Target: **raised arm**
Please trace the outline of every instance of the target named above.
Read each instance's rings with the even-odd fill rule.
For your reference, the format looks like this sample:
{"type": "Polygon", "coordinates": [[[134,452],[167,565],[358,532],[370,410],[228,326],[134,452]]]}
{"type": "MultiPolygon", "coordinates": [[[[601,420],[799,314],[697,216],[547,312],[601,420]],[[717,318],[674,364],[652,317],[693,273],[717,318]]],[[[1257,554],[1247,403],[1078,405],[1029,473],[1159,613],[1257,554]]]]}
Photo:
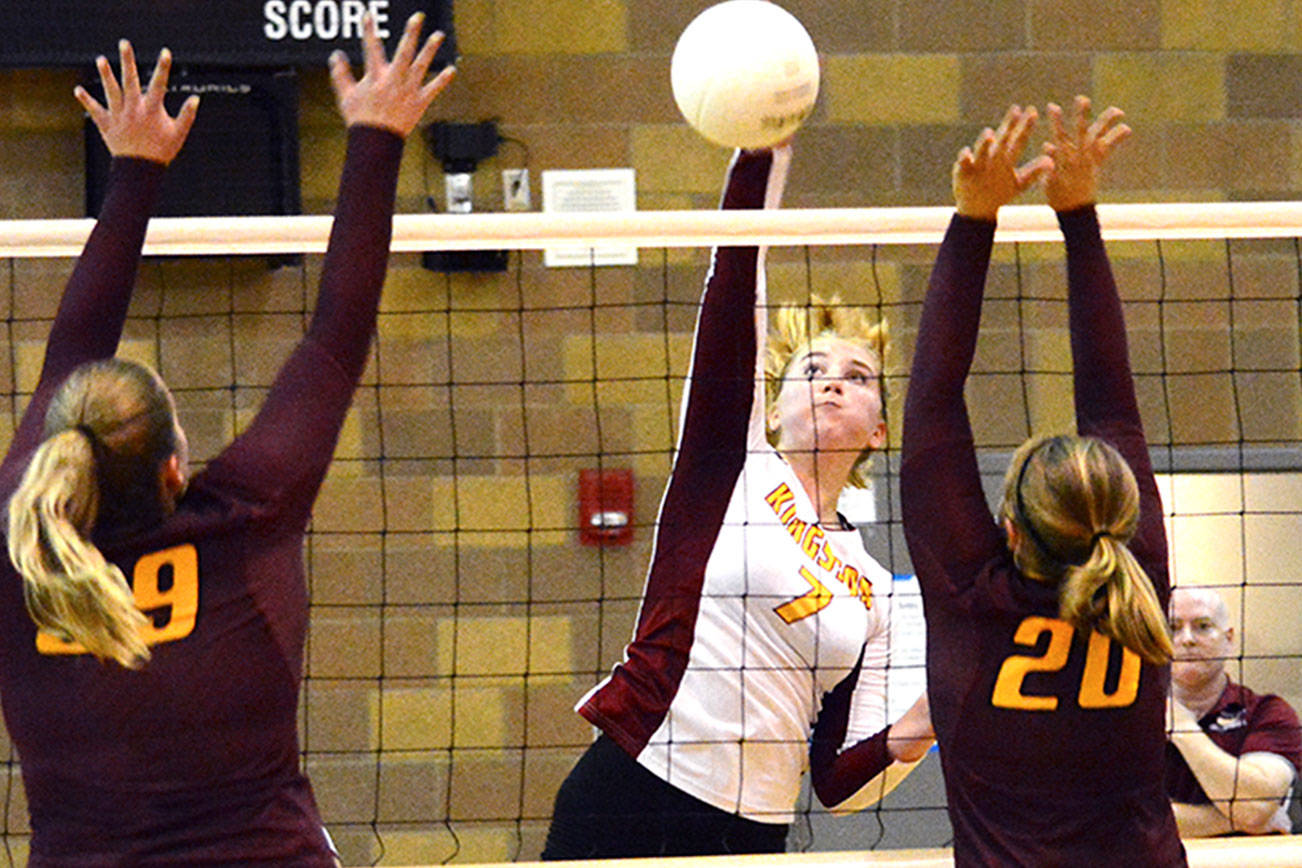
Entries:
{"type": "Polygon", "coordinates": [[[361,377],[377,315],[379,297],[387,264],[398,164],[404,141],[455,73],[449,66],[428,81],[424,80],[444,35],[438,31],[420,44],[423,13],[411,16],[391,62],[387,62],[372,18],[368,17],[364,36],[365,68],[363,78],[356,81],[343,52],[335,51],[330,60],[330,74],[338,106],[348,128],[350,154],[356,148],[371,158],[346,161],[316,309],[308,334],[330,349],[353,378],[361,377]]]}
{"type": "Polygon", "coordinates": [[[961,591],[976,573],[971,567],[986,561],[1003,546],[982,491],[963,391],[975,352],[985,279],[992,246],[997,210],[1029,186],[1049,167],[1044,156],[1019,168],[1017,163],[1036,118],[1034,109],[1023,111],[1014,105],[997,131],[985,129],[973,147],[964,149],[954,164],[952,178],[957,208],[939,252],[924,301],[905,405],[901,489],[904,523],[912,559],[924,591],[941,587],[952,594],[961,591]]]}
{"type": "Polygon", "coordinates": [[[1091,123],[1089,99],[1078,96],[1071,128],[1064,123],[1060,107],[1048,105],[1054,136],[1043,148],[1054,164],[1045,182],[1046,194],[1064,232],[1067,252],[1070,328],[1074,368],[1075,406],[1080,434],[1104,433],[1116,426],[1138,430],[1140,424],[1128,354],[1121,304],[1094,210],[1097,194],[1097,174],[1113,148],[1131,133],[1129,127],[1120,122],[1122,111],[1110,107],[1091,123]]]}
{"type": "MultiPolygon", "coordinates": [[[[657,575],[683,571],[673,566],[684,551],[700,550],[691,562],[704,568],[707,554],[713,547],[733,490],[743,465],[749,443],[762,436],[763,400],[760,350],[766,321],[762,248],[725,246],[715,249],[696,327],[693,355],[684,398],[678,451],[661,510],[649,588],[664,589],[669,598],[680,594],[679,581],[690,587],[700,576],[681,574],[672,579],[657,575]]],[[[791,150],[785,147],[771,151],[739,151],[730,168],[721,205],[722,209],[753,209],[777,204],[791,150]]]]}
{"type": "Polygon", "coordinates": [[[270,497],[281,493],[296,500],[306,513],[332,456],[334,444],[368,356],[387,266],[398,171],[404,140],[454,73],[450,66],[428,82],[424,79],[443,36],[437,32],[420,45],[423,15],[416,13],[409,19],[392,61],[387,61],[372,19],[368,17],[364,31],[365,75],[355,80],[342,52],[331,57],[331,76],[340,109],[348,129],[347,153],[316,308],[307,332],[280,371],[260,411],[248,430],[209,467],[210,472],[238,476],[243,485],[270,497]]]}
{"type": "MultiPolygon", "coordinates": [[[[685,669],[697,610],[683,601],[699,599],[706,565],[713,551],[734,488],[743,467],[754,424],[760,427],[756,438],[763,438],[762,377],[760,373],[761,337],[765,322],[762,250],[753,246],[716,248],[698,318],[692,361],[685,394],[677,456],[660,509],[652,557],[634,640],[626,650],[627,660],[614,668],[608,684],[583,699],[578,711],[636,756],[660,723],[685,669]]],[[[777,203],[791,149],[784,147],[768,151],[739,152],[730,168],[721,207],[725,209],[760,208],[777,203]]]]}
{"type": "Polygon", "coordinates": [[[1077,96],[1072,120],[1065,124],[1060,107],[1051,104],[1048,108],[1054,135],[1044,150],[1054,163],[1044,185],[1050,205],[1057,213],[1067,249],[1069,318],[1073,361],[1075,405],[1078,433],[1107,439],[1127,459],[1139,485],[1141,498],[1140,525],[1129,546],[1149,574],[1164,605],[1167,594],[1167,551],[1161,506],[1136,399],[1121,301],[1101,237],[1095,208],[1098,172],[1115,147],[1131,133],[1118,108],[1108,108],[1091,122],[1089,99],[1077,96]]]}
{"type": "Polygon", "coordinates": [[[147,89],[142,91],[133,49],[127,40],[119,42],[121,79],[120,83],[105,56],[95,59],[106,98],[103,106],[79,86],[73,92],[95,124],[112,157],[108,186],[100,215],[66,287],[52,325],[36,390],[10,447],[10,456],[22,455],[39,441],[46,407],[55,390],[73,369],[84,362],[114,356],[126,317],[148,221],[157,198],[165,168],[177,155],[195,119],[199,97],[188,98],[176,117],[169,116],[163,103],[172,60],[167,48],[160,53],[147,89]]]}
{"type": "MultiPolygon", "coordinates": [[[[746,451],[748,426],[763,419],[761,354],[766,318],[763,266],[764,251],[756,247],[721,246],[715,249],[700,308],[682,416],[682,431],[674,474],[677,479],[692,473],[722,477],[730,491],[746,451]]],[[[786,147],[771,151],[739,151],[730,165],[721,209],[758,209],[778,203],[791,151],[786,147]]],[[[727,504],[725,493],[717,502],[727,504]]]]}

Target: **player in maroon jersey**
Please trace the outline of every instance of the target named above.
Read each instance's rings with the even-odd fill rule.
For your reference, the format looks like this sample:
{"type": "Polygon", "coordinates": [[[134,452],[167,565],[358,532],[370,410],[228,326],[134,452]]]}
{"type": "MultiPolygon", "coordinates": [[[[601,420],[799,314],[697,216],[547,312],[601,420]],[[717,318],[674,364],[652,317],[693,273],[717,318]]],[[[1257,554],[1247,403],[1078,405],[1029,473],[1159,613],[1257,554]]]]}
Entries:
{"type": "Polygon", "coordinates": [[[1078,97],[1074,122],[1064,125],[1059,108],[1050,105],[1054,131],[1042,157],[1017,167],[1037,114],[1012,107],[998,131],[988,130],[959,156],[952,173],[957,209],[938,255],[921,317],[905,412],[901,489],[906,537],[923,593],[928,632],[928,691],[947,792],[957,865],[1076,865],[1179,866],[1186,862],[1163,786],[1164,716],[1171,645],[1163,618],[1169,585],[1162,513],[1135,397],[1120,304],[1094,210],[1097,172],[1111,150],[1129,131],[1112,108],[1091,123],[1089,101],[1078,97]],[[1069,320],[1074,369],[1077,434],[1030,440],[1017,451],[1007,472],[998,522],[993,521],[982,490],[963,390],[975,350],[984,286],[998,209],[1041,177],[1066,240],[1069,320]]]}
{"type": "Polygon", "coordinates": [[[99,220],[71,277],[51,329],[40,379],[0,470],[0,492],[8,502],[8,562],[0,570],[0,684],[5,722],[19,754],[31,818],[31,865],[180,864],[335,865],[308,780],[300,771],[296,716],[307,615],[301,540],[368,353],[386,268],[399,163],[404,141],[452,73],[424,79],[441,37],[420,42],[421,16],[411,18],[390,63],[370,20],[364,37],[365,75],[355,79],[342,52],[331,58],[331,78],[348,131],[347,155],[315,314],[248,429],[191,479],[185,442],[168,390],[152,369],[113,358],[123,327],[146,226],[166,166],[180,149],[196,111],[193,100],[173,119],[162,106],[171,58],[164,50],[147,89],[142,91],[131,46],[122,41],[120,81],[103,57],[98,60],[107,106],[76,91],[113,155],[110,183],[99,220]]]}

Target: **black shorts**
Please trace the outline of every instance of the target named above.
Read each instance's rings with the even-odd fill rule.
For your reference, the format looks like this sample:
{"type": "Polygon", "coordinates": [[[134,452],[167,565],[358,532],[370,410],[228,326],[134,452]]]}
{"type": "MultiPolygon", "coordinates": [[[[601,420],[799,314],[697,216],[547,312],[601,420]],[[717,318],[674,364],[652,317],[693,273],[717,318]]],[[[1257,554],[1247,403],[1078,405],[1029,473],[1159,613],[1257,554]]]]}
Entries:
{"type": "Polygon", "coordinates": [[[588,747],[558,791],[542,860],[555,860],[784,852],[787,824],[759,823],[716,808],[685,793],[648,771],[604,734],[588,747]]]}

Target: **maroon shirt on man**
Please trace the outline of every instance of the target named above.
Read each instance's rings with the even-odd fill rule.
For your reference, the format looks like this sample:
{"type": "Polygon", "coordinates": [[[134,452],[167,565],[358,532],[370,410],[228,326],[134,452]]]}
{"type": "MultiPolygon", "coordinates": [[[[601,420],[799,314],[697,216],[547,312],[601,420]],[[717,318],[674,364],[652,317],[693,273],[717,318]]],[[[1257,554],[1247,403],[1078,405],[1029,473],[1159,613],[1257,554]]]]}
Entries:
{"type": "MultiPolygon", "coordinates": [[[[346,162],[315,315],[247,430],[194,477],[175,513],[148,531],[117,540],[96,539],[104,553],[132,582],[138,604],[152,592],[155,605],[153,658],[137,672],[78,653],[39,653],[36,629],[24,606],[21,579],[6,558],[0,568],[0,685],[5,721],[20,758],[32,825],[31,865],[169,864],[334,864],[308,781],[300,771],[296,719],[308,612],[301,544],[310,513],[368,353],[387,261],[401,139],[380,129],[350,129],[346,162]]],[[[65,291],[49,337],[41,378],[0,470],[0,498],[12,494],[40,437],[46,407],[67,374],[82,362],[113,356],[123,327],[146,225],[164,171],[161,165],[137,159],[116,159],[103,211],[65,291]]]]}
{"type": "MultiPolygon", "coordinates": [[[[1098,635],[1080,636],[1058,618],[1057,588],[1021,576],[982,491],[963,390],[975,348],[995,223],[954,217],[939,253],[923,308],[905,410],[901,492],[906,538],[923,594],[928,636],[928,696],[945,778],[957,865],[1044,866],[1074,865],[1179,866],[1186,862],[1163,786],[1164,708],[1170,669],[1131,661],[1127,665],[1118,645],[1098,635]]],[[[1066,245],[1077,431],[1111,442],[1130,463],[1140,487],[1141,523],[1129,547],[1148,573],[1164,607],[1170,592],[1162,512],[1134,394],[1121,309],[1092,206],[1058,215],[1066,245]]]]}
{"type": "MultiPolygon", "coordinates": [[[[1293,766],[1295,777],[1302,764],[1302,732],[1296,712],[1285,700],[1273,694],[1259,695],[1239,684],[1229,682],[1214,707],[1199,720],[1200,727],[1219,748],[1236,757],[1253,752],[1268,752],[1281,756],[1293,766]]],[[[1178,749],[1168,742],[1166,754],[1166,788],[1172,801],[1189,804],[1209,804],[1210,800],[1178,749]]]]}

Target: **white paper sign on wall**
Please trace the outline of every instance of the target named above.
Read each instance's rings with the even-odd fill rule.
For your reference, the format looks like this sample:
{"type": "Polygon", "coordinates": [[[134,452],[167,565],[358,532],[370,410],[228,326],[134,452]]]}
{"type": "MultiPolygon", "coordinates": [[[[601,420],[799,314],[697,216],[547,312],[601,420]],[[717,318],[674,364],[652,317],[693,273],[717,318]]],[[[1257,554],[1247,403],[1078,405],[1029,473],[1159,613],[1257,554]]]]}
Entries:
{"type": "MultiPolygon", "coordinates": [[[[636,187],[635,170],[631,168],[551,170],[542,172],[542,211],[554,213],[605,213],[632,212],[636,210],[636,187]]],[[[637,265],[639,252],[635,246],[604,245],[596,247],[569,246],[545,249],[544,264],[549,267],[577,267],[623,265],[637,265]]]]}

